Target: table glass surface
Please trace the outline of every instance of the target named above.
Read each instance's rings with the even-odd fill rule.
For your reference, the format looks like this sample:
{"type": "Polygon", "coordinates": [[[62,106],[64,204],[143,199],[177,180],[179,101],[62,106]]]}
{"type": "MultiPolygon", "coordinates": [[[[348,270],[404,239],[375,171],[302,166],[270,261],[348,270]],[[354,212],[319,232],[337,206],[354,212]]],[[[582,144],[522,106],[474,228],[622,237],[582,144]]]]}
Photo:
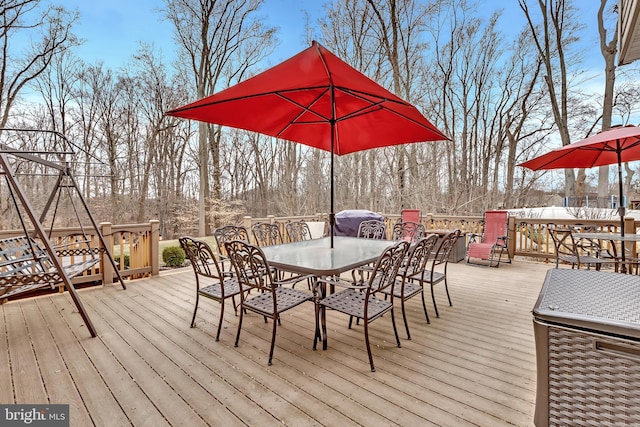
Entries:
{"type": "Polygon", "coordinates": [[[330,241],[329,237],[279,245],[261,247],[270,265],[283,270],[303,274],[312,274],[318,276],[330,276],[339,274],[369,263],[375,261],[384,250],[397,242],[390,240],[379,240],[340,236],[334,236],[334,248],[330,248],[330,241]]]}

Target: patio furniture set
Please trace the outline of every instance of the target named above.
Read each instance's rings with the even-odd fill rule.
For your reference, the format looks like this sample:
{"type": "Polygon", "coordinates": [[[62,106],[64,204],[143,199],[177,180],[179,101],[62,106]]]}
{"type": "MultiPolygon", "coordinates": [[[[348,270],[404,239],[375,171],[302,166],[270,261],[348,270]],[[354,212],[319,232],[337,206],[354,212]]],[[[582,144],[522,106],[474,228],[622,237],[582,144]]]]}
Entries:
{"type": "Polygon", "coordinates": [[[430,322],[424,297],[424,287],[429,285],[436,314],[439,318],[434,291],[435,284],[443,283],[451,306],[447,282],[446,270],[450,252],[460,234],[459,230],[451,231],[437,248],[438,235],[424,233],[424,226],[411,222],[401,222],[394,226],[393,240],[384,240],[383,221],[376,224],[369,221],[362,223],[357,236],[335,236],[331,248],[331,237],[312,239],[304,222],[286,224],[287,240],[286,244],[277,224],[260,223],[253,226],[251,231],[257,244],[250,243],[248,229],[233,225],[217,228],[214,233],[218,251],[213,250],[205,241],[183,236],[180,243],[192,265],[196,279],[196,298],[191,326],[194,327],[200,296],[219,301],[221,308],[215,340],[219,340],[226,299],[231,299],[238,321],[235,345],[238,346],[244,317],[250,311],[271,320],[273,325],[268,364],[272,363],[277,330],[282,313],[311,301],[314,307],[315,327],[313,350],[321,340],[324,351],[328,346],[326,319],[327,309],[345,314],[349,317],[348,327],[352,329],[354,316],[358,324],[362,320],[365,342],[371,370],[375,371],[368,329],[368,324],[388,313],[394,330],[396,345],[401,346],[395,321],[394,299],[399,299],[408,340],[411,339],[404,302],[414,296],[421,294],[426,323],[430,322]],[[295,284],[307,280],[309,290],[296,289],[295,284]],[[358,271],[359,275],[353,274],[351,281],[341,276],[349,271],[358,271]],[[224,263],[232,265],[225,269],[224,263]]]}

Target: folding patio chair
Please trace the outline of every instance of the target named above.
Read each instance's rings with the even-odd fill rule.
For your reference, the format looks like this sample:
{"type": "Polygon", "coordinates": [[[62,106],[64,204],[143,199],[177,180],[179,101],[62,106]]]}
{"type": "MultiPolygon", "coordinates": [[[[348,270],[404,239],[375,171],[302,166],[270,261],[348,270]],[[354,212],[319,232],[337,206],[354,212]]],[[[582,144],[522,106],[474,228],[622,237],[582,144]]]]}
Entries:
{"type": "Polygon", "coordinates": [[[483,231],[481,235],[471,233],[467,250],[466,262],[471,263],[471,258],[489,261],[488,266],[493,267],[498,267],[504,253],[506,252],[508,263],[511,263],[511,258],[507,247],[508,225],[508,211],[502,210],[497,211],[486,211],[483,220],[483,231]]]}
{"type": "Polygon", "coordinates": [[[401,216],[400,221],[403,222],[410,222],[421,223],[421,211],[418,209],[403,209],[401,212],[401,216]]]}

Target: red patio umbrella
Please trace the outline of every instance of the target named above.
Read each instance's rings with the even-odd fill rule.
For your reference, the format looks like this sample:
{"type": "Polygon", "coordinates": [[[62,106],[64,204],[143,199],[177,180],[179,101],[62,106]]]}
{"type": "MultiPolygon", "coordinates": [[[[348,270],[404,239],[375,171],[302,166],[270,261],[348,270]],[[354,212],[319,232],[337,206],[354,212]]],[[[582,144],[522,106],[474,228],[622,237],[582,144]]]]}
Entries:
{"type": "Polygon", "coordinates": [[[333,248],[334,202],[334,179],[333,160],[334,154],[341,155],[373,148],[409,143],[450,139],[433,125],[412,105],[393,94],[340,59],[318,43],[314,41],[310,47],[287,60],[251,78],[218,93],[168,112],[169,115],[248,130],[299,143],[331,152],[331,210],[330,214],[331,244],[333,248]]]}
{"type": "MultiPolygon", "coordinates": [[[[619,207],[621,235],[624,236],[624,222],[625,208],[622,203],[623,199],[622,163],[631,161],[640,160],[640,127],[631,125],[627,126],[618,126],[591,136],[583,140],[567,145],[518,165],[534,170],[576,168],[588,168],[613,164],[618,164],[619,207]]],[[[624,269],[625,253],[623,249],[622,254],[623,267],[624,269]]]]}

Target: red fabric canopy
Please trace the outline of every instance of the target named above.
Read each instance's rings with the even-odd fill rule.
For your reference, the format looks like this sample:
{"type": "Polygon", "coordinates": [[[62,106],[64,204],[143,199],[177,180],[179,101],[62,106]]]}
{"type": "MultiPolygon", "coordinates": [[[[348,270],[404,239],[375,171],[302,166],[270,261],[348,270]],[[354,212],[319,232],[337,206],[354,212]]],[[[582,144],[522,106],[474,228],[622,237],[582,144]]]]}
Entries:
{"type": "Polygon", "coordinates": [[[329,151],[332,144],[331,131],[334,131],[334,153],[340,155],[378,147],[407,143],[449,139],[434,126],[412,105],[404,101],[344,62],[314,40],[312,46],[278,65],[221,92],[168,112],[169,115],[223,125],[257,132],[329,151]]]}
{"type": "Polygon", "coordinates": [[[572,168],[587,168],[627,162],[636,160],[640,160],[640,127],[634,126],[625,126],[623,127],[615,127],[591,136],[581,141],[567,145],[530,160],[519,165],[534,170],[572,168]]]}
{"type": "Polygon", "coordinates": [[[310,47],[289,59],[243,82],[203,99],[168,112],[169,115],[248,130],[299,143],[331,152],[331,206],[330,213],[331,247],[333,247],[334,205],[334,169],[333,154],[342,155],[368,149],[409,143],[449,139],[426,119],[414,106],[396,96],[334,55],[321,45],[314,41],[310,47]]]}

